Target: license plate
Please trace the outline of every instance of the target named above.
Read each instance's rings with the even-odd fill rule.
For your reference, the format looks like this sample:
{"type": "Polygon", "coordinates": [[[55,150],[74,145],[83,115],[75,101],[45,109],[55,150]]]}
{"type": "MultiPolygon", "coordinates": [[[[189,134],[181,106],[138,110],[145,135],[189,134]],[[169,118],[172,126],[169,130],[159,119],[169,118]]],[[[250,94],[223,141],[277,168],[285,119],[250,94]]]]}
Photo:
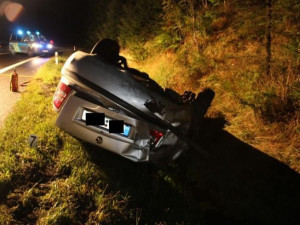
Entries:
{"type": "MultiPolygon", "coordinates": [[[[97,126],[95,127],[100,127],[108,130],[109,128],[109,121],[114,119],[111,118],[106,116],[105,115],[104,123],[106,124],[97,126]]],[[[123,133],[119,133],[122,135],[128,137],[131,129],[131,126],[130,125],[124,124],[123,131],[123,133]]],[[[91,111],[83,110],[82,119],[81,117],[82,121],[86,121],[86,114],[88,113],[92,113],[91,111]]]]}
{"type": "Polygon", "coordinates": [[[48,50],[42,50],[42,52],[48,52],[48,50]]]}

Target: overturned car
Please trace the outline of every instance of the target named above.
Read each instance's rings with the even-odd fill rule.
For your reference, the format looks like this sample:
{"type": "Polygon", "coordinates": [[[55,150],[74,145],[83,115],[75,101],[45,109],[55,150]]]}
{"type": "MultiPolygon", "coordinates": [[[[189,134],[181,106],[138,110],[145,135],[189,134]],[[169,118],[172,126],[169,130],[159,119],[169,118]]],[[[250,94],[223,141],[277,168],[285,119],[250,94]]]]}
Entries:
{"type": "Polygon", "coordinates": [[[196,97],[190,91],[181,96],[170,89],[164,90],[146,74],[133,69],[128,68],[124,59],[118,55],[119,47],[113,48],[103,45],[103,41],[97,43],[90,53],[79,51],[72,54],[66,62],[62,69],[62,76],[53,98],[54,109],[59,113],[55,124],[68,133],[77,138],[122,156],[136,162],[142,162],[151,161],[155,163],[168,162],[177,158],[188,146],[198,148],[191,138],[197,129],[197,122],[206,112],[214,96],[213,90],[207,89],[196,97]],[[96,124],[88,122],[89,114],[101,115],[103,119],[102,123],[96,124]],[[112,132],[113,121],[118,121],[124,128],[119,132],[112,132]],[[115,56],[116,60],[111,60],[106,55],[115,56]]]}

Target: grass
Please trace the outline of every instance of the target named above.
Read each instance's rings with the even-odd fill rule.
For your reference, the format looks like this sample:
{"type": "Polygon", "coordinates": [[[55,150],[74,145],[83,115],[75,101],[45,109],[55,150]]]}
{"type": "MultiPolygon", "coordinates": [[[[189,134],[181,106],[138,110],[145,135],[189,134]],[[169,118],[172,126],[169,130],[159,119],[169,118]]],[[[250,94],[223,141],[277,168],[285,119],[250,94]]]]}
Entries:
{"type": "Polygon", "coordinates": [[[0,132],[0,207],[1,211],[0,224],[118,224],[198,224],[202,221],[201,213],[191,200],[182,194],[167,175],[163,174],[161,170],[148,164],[136,164],[115,155],[81,142],[58,129],[55,125],[56,113],[52,108],[52,98],[60,77],[60,69],[67,58],[61,57],[57,66],[52,58],[37,73],[7,119],[3,128],[0,132]],[[32,133],[38,136],[37,145],[34,149],[29,146],[29,137],[32,133]]]}
{"type": "MultiPolygon", "coordinates": [[[[96,148],[80,141],[59,130],[55,125],[56,114],[52,109],[52,97],[60,77],[60,69],[66,58],[60,58],[59,66],[55,65],[52,59],[40,69],[7,119],[4,127],[0,132],[0,208],[3,213],[0,216],[0,224],[136,224],[210,224],[207,220],[207,213],[222,220],[226,218],[215,201],[220,201],[215,197],[205,197],[211,192],[210,185],[205,182],[205,176],[198,180],[199,171],[193,171],[192,167],[199,167],[198,163],[182,156],[180,162],[174,162],[164,168],[156,168],[148,164],[136,164],[113,154],[96,148]],[[38,136],[37,148],[29,148],[28,138],[32,133],[38,136]],[[199,199],[195,200],[195,186],[197,191],[196,195],[199,199]]],[[[229,75],[224,72],[215,70],[211,75],[201,78],[201,86],[192,90],[197,91],[206,86],[210,86],[216,91],[217,95],[209,112],[209,117],[216,117],[225,116],[231,125],[226,127],[227,130],[245,142],[258,147],[262,151],[282,161],[295,170],[299,172],[299,156],[297,149],[299,138],[299,125],[296,118],[291,119],[288,123],[284,122],[263,123],[262,119],[256,114],[252,106],[241,101],[242,91],[236,92],[238,86],[250,80],[251,85],[244,88],[251,94],[256,85],[256,75],[250,72],[242,73],[230,82],[226,83],[224,77],[229,75]],[[241,81],[236,79],[243,75],[241,81]]],[[[176,62],[176,56],[169,53],[168,58],[162,54],[154,56],[142,64],[134,64],[140,68],[152,74],[161,74],[160,79],[164,79],[163,74],[168,71],[171,79],[173,74],[178,74],[186,69],[179,66],[173,67],[168,61],[176,62]]],[[[176,90],[187,88],[178,83],[176,90]]],[[[209,169],[202,168],[204,175],[209,169]]]]}
{"type": "MultiPolygon", "coordinates": [[[[163,86],[175,89],[179,94],[188,89],[197,93],[206,87],[212,88],[216,93],[215,99],[208,113],[208,117],[215,117],[224,116],[230,123],[225,129],[243,141],[255,147],[286,164],[294,170],[300,173],[299,111],[300,107],[299,88],[299,55],[295,55],[295,51],[290,51],[285,46],[290,44],[290,40],[279,35],[273,33],[271,76],[265,76],[265,40],[259,36],[245,37],[239,32],[256,32],[247,23],[241,24],[232,17],[233,22],[216,34],[206,35],[201,43],[201,51],[191,42],[189,36],[185,36],[185,43],[178,47],[176,52],[157,48],[147,50],[154,53],[147,60],[140,62],[129,60],[130,65],[148,73],[155,80],[163,86]]],[[[157,44],[157,38],[153,41],[149,40],[146,45],[151,46],[157,44]]],[[[125,50],[124,54],[130,59],[130,55],[125,50]]]]}

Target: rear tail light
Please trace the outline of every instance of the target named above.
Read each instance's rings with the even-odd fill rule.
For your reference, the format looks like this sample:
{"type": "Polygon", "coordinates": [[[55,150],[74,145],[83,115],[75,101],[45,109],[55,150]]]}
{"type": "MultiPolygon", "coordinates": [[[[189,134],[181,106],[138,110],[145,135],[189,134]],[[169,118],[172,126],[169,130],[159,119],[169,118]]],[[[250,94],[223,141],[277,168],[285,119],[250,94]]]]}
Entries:
{"type": "Polygon", "coordinates": [[[62,82],[61,81],[58,85],[58,86],[54,95],[53,102],[54,106],[58,109],[60,108],[63,102],[68,95],[71,91],[72,89],[68,86],[62,82]]]}
{"type": "Polygon", "coordinates": [[[153,138],[152,144],[155,145],[157,144],[159,140],[163,137],[163,133],[156,130],[150,130],[150,134],[153,138]]]}

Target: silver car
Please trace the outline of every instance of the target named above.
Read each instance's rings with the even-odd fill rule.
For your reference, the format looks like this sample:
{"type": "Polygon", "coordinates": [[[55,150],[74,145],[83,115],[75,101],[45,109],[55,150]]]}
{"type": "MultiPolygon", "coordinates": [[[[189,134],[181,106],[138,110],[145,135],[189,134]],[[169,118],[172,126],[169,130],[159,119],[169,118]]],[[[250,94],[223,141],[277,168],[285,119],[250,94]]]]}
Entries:
{"type": "Polygon", "coordinates": [[[57,118],[56,125],[68,133],[77,138],[122,156],[136,162],[144,162],[151,161],[155,163],[170,161],[178,157],[189,145],[193,145],[189,137],[192,128],[194,108],[193,104],[177,102],[173,95],[166,94],[157,88],[153,88],[145,85],[145,80],[155,82],[149,78],[143,78],[104,62],[95,54],[77,51],[69,57],[62,69],[62,77],[53,98],[53,105],[55,110],[59,113],[57,118]],[[99,114],[104,115],[104,123],[100,125],[87,125],[87,113],[99,114]],[[114,133],[110,132],[110,125],[113,120],[118,121],[122,121],[123,131],[118,133],[114,133]]]}

